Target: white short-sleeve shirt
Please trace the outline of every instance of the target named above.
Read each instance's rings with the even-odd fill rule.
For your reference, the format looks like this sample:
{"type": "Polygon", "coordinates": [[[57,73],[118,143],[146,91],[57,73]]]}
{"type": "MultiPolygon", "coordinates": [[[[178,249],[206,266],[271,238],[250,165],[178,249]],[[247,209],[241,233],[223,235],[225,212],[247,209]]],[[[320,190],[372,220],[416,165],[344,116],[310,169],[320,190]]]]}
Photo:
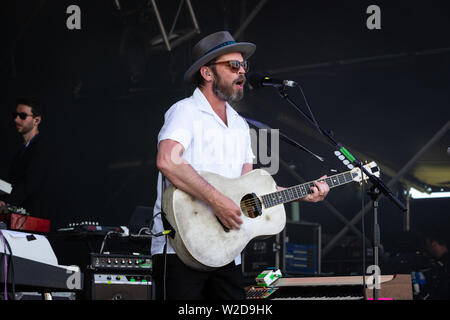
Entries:
{"type": "MultiPolygon", "coordinates": [[[[226,102],[227,126],[213,110],[208,101],[198,87],[191,96],[176,103],[165,113],[163,126],[158,134],[158,143],[163,140],[170,139],[178,142],[185,148],[182,157],[197,171],[209,171],[230,178],[235,178],[241,175],[243,164],[253,162],[254,157],[251,146],[251,141],[248,123],[226,102]]],[[[153,233],[158,233],[163,231],[161,216],[157,215],[161,210],[161,183],[162,175],[158,172],[157,197],[154,208],[154,216],[156,215],[154,222],[153,233]]],[[[151,251],[151,255],[162,253],[165,242],[165,237],[153,237],[151,251]]],[[[167,246],[167,253],[176,253],[168,241],[167,246]]],[[[235,264],[241,264],[240,254],[235,260],[235,264]]],[[[166,187],[170,183],[166,178],[166,187]]]]}

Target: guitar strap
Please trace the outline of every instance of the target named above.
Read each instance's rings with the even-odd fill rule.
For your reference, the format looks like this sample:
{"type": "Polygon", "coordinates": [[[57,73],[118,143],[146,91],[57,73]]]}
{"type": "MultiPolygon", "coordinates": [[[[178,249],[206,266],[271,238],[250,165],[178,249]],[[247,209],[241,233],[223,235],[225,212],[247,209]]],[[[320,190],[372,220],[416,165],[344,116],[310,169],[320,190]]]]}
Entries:
{"type": "Polygon", "coordinates": [[[161,172],[161,204],[160,202],[161,210],[161,217],[163,225],[164,231],[169,231],[168,235],[173,239],[175,235],[175,231],[174,229],[167,220],[165,212],[163,210],[163,197],[165,190],[166,183],[166,179],[164,175],[161,172]]]}

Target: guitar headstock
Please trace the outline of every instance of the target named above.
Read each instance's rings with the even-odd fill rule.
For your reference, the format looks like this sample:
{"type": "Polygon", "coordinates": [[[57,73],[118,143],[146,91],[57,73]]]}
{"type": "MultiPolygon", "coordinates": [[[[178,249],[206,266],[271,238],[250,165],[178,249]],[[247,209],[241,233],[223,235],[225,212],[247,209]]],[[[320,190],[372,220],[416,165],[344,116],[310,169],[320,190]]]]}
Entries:
{"type": "MultiPolygon", "coordinates": [[[[368,172],[377,177],[380,177],[380,170],[378,166],[375,161],[373,161],[363,166],[368,172]]],[[[358,167],[356,167],[351,170],[352,179],[356,182],[360,182],[369,178],[365,173],[364,175],[364,179],[362,179],[361,169],[358,167]]]]}

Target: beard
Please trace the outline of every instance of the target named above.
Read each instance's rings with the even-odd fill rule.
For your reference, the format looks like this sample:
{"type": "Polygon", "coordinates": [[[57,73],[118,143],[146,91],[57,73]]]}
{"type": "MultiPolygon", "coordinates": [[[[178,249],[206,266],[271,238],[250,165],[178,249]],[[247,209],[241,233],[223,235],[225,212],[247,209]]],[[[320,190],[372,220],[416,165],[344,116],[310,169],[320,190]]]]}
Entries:
{"type": "Polygon", "coordinates": [[[28,133],[33,130],[33,125],[31,124],[25,124],[19,128],[17,128],[19,134],[24,135],[28,133]]]}
{"type": "Polygon", "coordinates": [[[222,79],[218,73],[214,72],[214,77],[212,87],[214,93],[219,99],[223,101],[234,102],[240,101],[244,95],[243,89],[238,88],[234,88],[234,86],[237,82],[245,80],[245,76],[240,76],[236,79],[230,85],[222,81],[222,79]]]}

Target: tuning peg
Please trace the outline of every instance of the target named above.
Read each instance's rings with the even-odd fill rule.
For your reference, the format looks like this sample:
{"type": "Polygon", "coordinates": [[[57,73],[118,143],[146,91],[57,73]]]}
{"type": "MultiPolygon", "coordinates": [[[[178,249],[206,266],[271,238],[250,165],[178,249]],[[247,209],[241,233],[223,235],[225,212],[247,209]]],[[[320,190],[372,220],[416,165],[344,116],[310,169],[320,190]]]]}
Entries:
{"type": "Polygon", "coordinates": [[[336,151],[333,153],[337,156],[340,156],[341,154],[341,152],[340,151],[336,151]]]}
{"type": "Polygon", "coordinates": [[[344,165],[348,165],[350,162],[347,160],[345,160],[343,161],[344,165]]]}
{"type": "Polygon", "coordinates": [[[351,170],[355,167],[351,164],[350,164],[346,166],[351,170]]]}

